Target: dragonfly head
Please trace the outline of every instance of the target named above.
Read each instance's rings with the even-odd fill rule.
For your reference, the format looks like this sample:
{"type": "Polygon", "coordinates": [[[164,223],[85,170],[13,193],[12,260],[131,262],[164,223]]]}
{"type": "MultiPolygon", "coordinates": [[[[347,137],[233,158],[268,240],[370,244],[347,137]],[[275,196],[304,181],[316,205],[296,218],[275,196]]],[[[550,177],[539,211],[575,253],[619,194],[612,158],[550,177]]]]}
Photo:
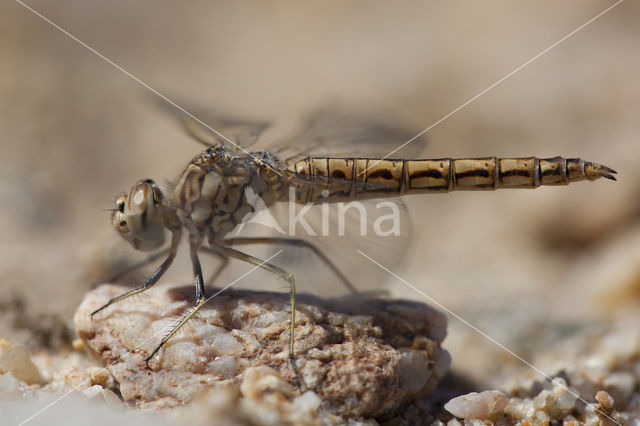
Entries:
{"type": "Polygon", "coordinates": [[[132,187],[128,194],[120,196],[115,203],[116,207],[112,216],[112,223],[115,229],[130,243],[138,250],[147,251],[161,247],[164,243],[165,238],[164,207],[162,203],[162,192],[153,180],[148,179],[140,181],[132,187]]]}

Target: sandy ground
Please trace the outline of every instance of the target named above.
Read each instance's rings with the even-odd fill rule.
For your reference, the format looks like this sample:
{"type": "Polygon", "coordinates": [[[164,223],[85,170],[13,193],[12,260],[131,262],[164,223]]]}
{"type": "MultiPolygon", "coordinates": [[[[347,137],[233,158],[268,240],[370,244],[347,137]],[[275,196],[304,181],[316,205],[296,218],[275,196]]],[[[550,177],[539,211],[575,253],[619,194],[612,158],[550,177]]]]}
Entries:
{"type": "MultiPolygon", "coordinates": [[[[394,296],[440,304],[452,312],[446,346],[453,358],[452,369],[479,390],[501,387],[516,375],[536,375],[526,365],[458,319],[462,318],[525,359],[536,361],[549,346],[585,330],[636,320],[640,296],[640,171],[637,167],[640,103],[639,5],[627,0],[430,130],[423,157],[504,156],[579,156],[617,169],[620,182],[601,181],[530,191],[502,191],[423,196],[406,200],[414,226],[404,263],[392,271],[425,294],[418,293],[390,275],[383,279],[394,296]]],[[[275,140],[312,108],[329,103],[404,126],[415,134],[427,128],[613,4],[600,0],[540,1],[523,6],[506,1],[464,2],[327,2],[305,7],[296,2],[212,4],[208,2],[127,2],[31,1],[30,6],[150,86],[171,97],[238,117],[282,123],[265,136],[275,140]]],[[[111,266],[138,255],[111,230],[106,212],[116,195],[141,178],[172,179],[200,149],[166,115],[149,105],[155,95],[15,1],[0,5],[0,200],[0,336],[27,347],[39,360],[52,356],[63,363],[73,338],[71,318],[87,289],[109,275],[111,266]]],[[[183,258],[168,274],[166,281],[189,282],[190,272],[183,258]]],[[[368,154],[354,146],[354,155],[368,154]]]]}

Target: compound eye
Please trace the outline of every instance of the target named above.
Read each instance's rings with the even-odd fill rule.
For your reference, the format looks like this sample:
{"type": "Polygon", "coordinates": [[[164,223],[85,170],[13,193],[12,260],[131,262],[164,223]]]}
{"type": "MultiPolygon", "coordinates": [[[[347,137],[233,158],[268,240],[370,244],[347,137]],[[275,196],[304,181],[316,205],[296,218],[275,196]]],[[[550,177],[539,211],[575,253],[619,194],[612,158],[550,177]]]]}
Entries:
{"type": "Polygon", "coordinates": [[[112,219],[112,221],[113,225],[118,232],[122,234],[127,234],[130,232],[126,216],[122,213],[118,211],[117,213],[116,211],[112,219]]]}

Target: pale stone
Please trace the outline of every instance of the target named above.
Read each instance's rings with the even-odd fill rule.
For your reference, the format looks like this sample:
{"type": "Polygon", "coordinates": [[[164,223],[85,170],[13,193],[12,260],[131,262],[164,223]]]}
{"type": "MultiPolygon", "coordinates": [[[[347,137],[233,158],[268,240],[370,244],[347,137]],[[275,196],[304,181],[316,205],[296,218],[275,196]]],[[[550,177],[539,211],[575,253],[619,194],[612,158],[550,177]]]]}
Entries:
{"type": "Polygon", "coordinates": [[[296,397],[295,397],[293,401],[293,405],[294,409],[303,412],[308,411],[312,413],[316,412],[321,407],[322,402],[318,395],[311,391],[308,391],[296,397]]]}
{"type": "Polygon", "coordinates": [[[121,405],[121,401],[116,394],[112,391],[103,387],[98,385],[94,385],[81,391],[81,393],[89,399],[99,402],[105,402],[113,406],[117,406],[121,405]]]}
{"type": "Polygon", "coordinates": [[[94,367],[89,369],[89,375],[92,385],[98,385],[102,387],[106,387],[112,385],[113,380],[107,369],[98,367],[94,367]]]}
{"type": "Polygon", "coordinates": [[[0,374],[6,373],[10,373],[19,380],[30,384],[43,382],[43,379],[38,369],[32,361],[26,348],[14,345],[5,339],[0,339],[0,374]]]}
{"type": "MultiPolygon", "coordinates": [[[[111,298],[125,291],[124,287],[105,285],[88,293],[74,317],[77,332],[91,352],[105,362],[124,399],[146,408],[174,407],[192,401],[205,390],[221,386],[237,386],[241,392],[236,407],[248,407],[241,417],[277,424],[285,418],[303,421],[316,418],[320,406],[326,415],[353,419],[379,416],[393,411],[400,403],[433,390],[450,363],[450,356],[439,346],[446,333],[446,319],[443,314],[421,303],[400,301],[387,302],[378,300],[362,301],[357,305],[343,302],[335,306],[301,295],[297,296],[295,342],[297,366],[303,381],[301,394],[288,356],[289,340],[289,312],[282,308],[282,294],[275,293],[227,290],[205,305],[195,318],[170,340],[146,366],[144,359],[193,303],[193,286],[174,288],[164,283],[144,292],[144,297],[128,299],[108,308],[91,318],[90,313],[111,298]],[[301,410],[307,413],[298,419],[294,413],[301,410]]],[[[94,375],[96,382],[106,378],[94,375]]]]}
{"type": "Polygon", "coordinates": [[[510,399],[504,393],[496,390],[492,390],[479,393],[474,392],[454,398],[445,404],[445,409],[458,418],[469,419],[486,419],[502,411],[510,399]]]}
{"type": "Polygon", "coordinates": [[[610,409],[614,407],[615,403],[614,399],[605,391],[598,391],[596,394],[595,398],[596,400],[602,407],[610,409]]]}
{"type": "Polygon", "coordinates": [[[290,395],[293,391],[293,386],[284,380],[277,372],[270,368],[265,366],[251,367],[246,370],[244,376],[240,389],[244,397],[251,399],[259,399],[263,398],[265,394],[269,394],[278,393],[284,396],[290,395]]]}
{"type": "Polygon", "coordinates": [[[425,354],[417,352],[404,352],[401,357],[399,366],[400,368],[398,373],[400,378],[406,385],[410,393],[411,392],[416,392],[423,388],[431,374],[428,364],[431,361],[425,354]]]}

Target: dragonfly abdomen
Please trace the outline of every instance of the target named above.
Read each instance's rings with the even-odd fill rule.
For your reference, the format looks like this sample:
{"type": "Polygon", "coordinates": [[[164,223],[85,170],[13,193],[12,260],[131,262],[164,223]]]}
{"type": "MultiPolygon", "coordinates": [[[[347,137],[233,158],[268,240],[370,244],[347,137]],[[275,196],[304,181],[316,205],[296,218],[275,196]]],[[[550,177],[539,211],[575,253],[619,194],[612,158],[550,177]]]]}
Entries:
{"type": "Polygon", "coordinates": [[[603,177],[614,180],[614,170],[596,163],[588,162],[578,158],[568,158],[558,157],[542,159],[535,157],[505,158],[491,157],[453,159],[449,158],[408,160],[395,159],[310,157],[292,164],[290,170],[299,176],[320,177],[324,180],[316,179],[315,190],[301,191],[298,201],[308,202],[317,200],[330,201],[345,199],[382,197],[386,195],[432,192],[446,192],[456,190],[493,190],[499,188],[535,188],[541,185],[566,185],[572,182],[588,179],[593,180],[603,177]],[[325,186],[319,189],[323,181],[325,186]]]}
{"type": "Polygon", "coordinates": [[[587,179],[592,180],[603,177],[615,180],[612,175],[615,171],[599,164],[586,161],[579,158],[569,158],[557,157],[542,159],[534,157],[506,158],[490,157],[478,158],[423,160],[405,160],[404,185],[404,193],[410,193],[430,191],[479,190],[493,190],[499,188],[535,188],[541,185],[566,185],[570,183],[587,179]]]}

